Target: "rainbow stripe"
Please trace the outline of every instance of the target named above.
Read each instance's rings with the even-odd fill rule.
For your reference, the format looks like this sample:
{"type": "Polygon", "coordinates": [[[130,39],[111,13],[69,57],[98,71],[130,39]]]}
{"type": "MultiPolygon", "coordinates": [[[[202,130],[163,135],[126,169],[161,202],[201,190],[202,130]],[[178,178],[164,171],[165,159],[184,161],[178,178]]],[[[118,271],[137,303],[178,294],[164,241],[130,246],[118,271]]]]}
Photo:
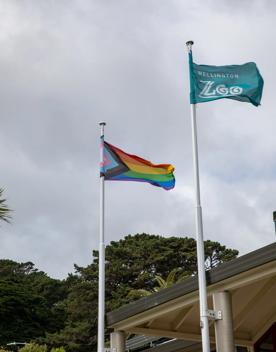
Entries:
{"type": "Polygon", "coordinates": [[[101,167],[101,175],[104,175],[105,180],[128,181],[146,182],[156,186],[161,187],[167,190],[174,188],[175,184],[175,179],[173,174],[174,168],[171,164],[160,164],[156,165],[135,155],[131,155],[126,153],[120,149],[106,142],[101,145],[104,147],[104,161],[101,167]]]}

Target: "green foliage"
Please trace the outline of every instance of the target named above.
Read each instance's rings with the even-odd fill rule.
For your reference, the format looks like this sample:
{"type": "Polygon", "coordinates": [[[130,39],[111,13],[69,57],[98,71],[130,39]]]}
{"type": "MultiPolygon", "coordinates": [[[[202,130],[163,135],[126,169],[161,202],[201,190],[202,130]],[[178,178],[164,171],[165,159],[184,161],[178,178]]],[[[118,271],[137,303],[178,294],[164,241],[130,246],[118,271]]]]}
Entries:
{"type": "MultiPolygon", "coordinates": [[[[166,237],[144,234],[138,234],[133,236],[129,235],[119,241],[112,241],[106,248],[106,310],[109,311],[117,308],[126,303],[166,287],[170,287],[174,283],[183,280],[191,275],[195,275],[197,271],[196,258],[196,243],[194,239],[186,237],[166,237]]],[[[66,313],[68,318],[64,329],[55,334],[47,334],[46,343],[58,346],[64,345],[70,351],[88,352],[96,349],[97,321],[98,262],[98,251],[93,251],[94,259],[92,263],[86,267],[75,266],[76,275],[69,275],[67,280],[70,290],[66,303],[66,313]]],[[[234,250],[228,249],[217,242],[206,241],[206,269],[210,268],[235,257],[238,252],[234,250]]],[[[106,339],[108,339],[108,330],[106,330],[106,339]]]]}
{"type": "Polygon", "coordinates": [[[0,260],[0,343],[5,344],[11,341],[29,341],[38,337],[43,336],[48,332],[53,332],[64,327],[65,313],[61,303],[66,295],[63,283],[58,280],[51,279],[44,273],[34,268],[34,264],[30,262],[24,263],[19,263],[9,260],[0,260]]]}
{"type": "Polygon", "coordinates": [[[206,269],[209,270],[223,263],[233,259],[237,257],[238,253],[239,253],[238,250],[226,248],[226,246],[222,245],[218,242],[215,242],[208,240],[204,242],[205,247],[206,269]]]}
{"type": "Polygon", "coordinates": [[[18,351],[21,352],[47,352],[47,346],[45,345],[39,345],[34,343],[31,343],[27,344],[22,348],[18,351]]]}
{"type": "Polygon", "coordinates": [[[148,296],[155,292],[159,292],[162,289],[170,287],[174,284],[178,282],[183,281],[190,276],[186,273],[182,273],[181,275],[176,275],[182,270],[179,268],[174,268],[168,275],[166,279],[164,279],[160,276],[158,274],[155,278],[155,280],[157,284],[152,290],[138,289],[133,289],[128,293],[128,297],[132,300],[135,300],[139,298],[148,296]]]}
{"type": "Polygon", "coordinates": [[[2,220],[8,222],[9,222],[10,218],[10,214],[11,210],[9,208],[6,203],[6,199],[4,198],[3,197],[4,188],[0,188],[0,220],[2,220]]]}
{"type": "MultiPolygon", "coordinates": [[[[26,345],[20,352],[46,352],[46,347],[51,352],[70,352],[88,352],[96,350],[97,336],[98,275],[98,251],[93,251],[94,258],[92,263],[86,267],[75,266],[75,274],[70,274],[65,281],[55,280],[49,277],[43,272],[37,270],[32,262],[18,263],[11,260],[0,260],[0,344],[4,345],[8,342],[15,341],[37,342],[26,345]]],[[[184,280],[197,272],[196,257],[196,243],[194,239],[186,237],[166,237],[144,234],[130,235],[119,241],[113,241],[106,248],[106,310],[109,311],[117,308],[124,304],[172,285],[177,282],[184,280]]],[[[217,242],[205,241],[206,270],[234,258],[239,254],[236,250],[229,249],[217,242]]],[[[108,330],[106,330],[106,341],[108,338],[108,330]]]]}
{"type": "MultiPolygon", "coordinates": [[[[19,352],[47,352],[47,350],[48,350],[46,345],[41,345],[34,343],[29,343],[19,350],[19,352]]],[[[49,351],[52,352],[65,352],[65,349],[62,347],[58,347],[60,348],[53,348],[49,351]]],[[[0,351],[1,352],[1,349],[0,351]]]]}
{"type": "Polygon", "coordinates": [[[166,288],[170,287],[174,284],[178,282],[183,281],[191,275],[190,273],[184,272],[180,269],[182,268],[175,268],[169,273],[166,279],[164,279],[160,276],[158,274],[155,278],[156,281],[158,285],[157,287],[154,287],[154,291],[157,292],[164,288],[166,288]],[[178,274],[181,273],[180,275],[178,274]]]}

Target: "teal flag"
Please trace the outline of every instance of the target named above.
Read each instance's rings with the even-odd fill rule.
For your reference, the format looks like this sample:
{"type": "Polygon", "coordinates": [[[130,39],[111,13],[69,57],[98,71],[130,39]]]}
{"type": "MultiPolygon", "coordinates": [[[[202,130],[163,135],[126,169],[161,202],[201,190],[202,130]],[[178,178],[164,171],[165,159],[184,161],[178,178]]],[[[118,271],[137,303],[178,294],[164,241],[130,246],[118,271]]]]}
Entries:
{"type": "Polygon", "coordinates": [[[191,51],[189,54],[190,82],[190,100],[191,104],[207,102],[224,98],[236,100],[243,102],[249,102],[256,106],[260,105],[263,87],[263,79],[255,63],[251,62],[240,65],[214,66],[194,64],[191,51]]]}

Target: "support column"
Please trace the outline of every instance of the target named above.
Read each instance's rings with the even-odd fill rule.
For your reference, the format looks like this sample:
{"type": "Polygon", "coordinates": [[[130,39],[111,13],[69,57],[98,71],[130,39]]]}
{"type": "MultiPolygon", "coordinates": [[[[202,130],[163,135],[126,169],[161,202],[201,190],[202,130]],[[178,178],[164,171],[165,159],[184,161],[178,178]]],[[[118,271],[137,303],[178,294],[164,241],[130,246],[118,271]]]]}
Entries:
{"type": "Polygon", "coordinates": [[[218,292],[213,294],[213,303],[215,311],[222,311],[222,320],[215,320],[215,326],[216,348],[216,352],[235,352],[234,337],[233,325],[232,310],[232,304],[231,295],[227,290],[222,292],[218,292]]]}
{"type": "Polygon", "coordinates": [[[110,334],[111,347],[111,351],[113,352],[125,352],[125,336],[124,332],[120,331],[115,331],[110,334]],[[113,350],[114,348],[114,351],[113,350]]]}

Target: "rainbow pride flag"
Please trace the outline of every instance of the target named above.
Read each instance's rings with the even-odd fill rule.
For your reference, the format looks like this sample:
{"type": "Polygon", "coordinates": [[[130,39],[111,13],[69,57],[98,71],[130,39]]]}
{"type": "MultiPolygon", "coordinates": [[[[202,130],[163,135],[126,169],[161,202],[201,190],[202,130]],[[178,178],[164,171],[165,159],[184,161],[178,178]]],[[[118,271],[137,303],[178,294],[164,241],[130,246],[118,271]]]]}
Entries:
{"type": "Polygon", "coordinates": [[[174,188],[175,184],[175,179],[173,174],[174,168],[171,164],[160,164],[156,165],[135,155],[128,154],[116,147],[104,141],[101,146],[104,148],[104,160],[101,166],[101,176],[104,176],[105,180],[124,181],[129,181],[146,182],[156,186],[161,187],[167,190],[174,188]]]}

